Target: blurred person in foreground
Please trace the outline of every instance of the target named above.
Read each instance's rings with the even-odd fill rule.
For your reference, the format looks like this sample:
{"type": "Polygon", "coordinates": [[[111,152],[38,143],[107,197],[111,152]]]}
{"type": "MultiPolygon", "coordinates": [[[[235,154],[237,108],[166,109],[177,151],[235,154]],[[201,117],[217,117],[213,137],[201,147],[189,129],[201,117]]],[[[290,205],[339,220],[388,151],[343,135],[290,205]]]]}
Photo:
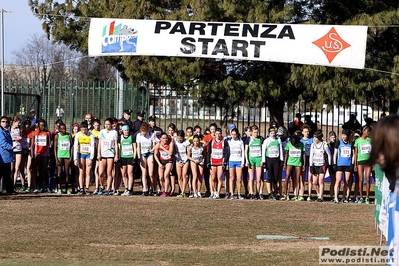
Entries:
{"type": "Polygon", "coordinates": [[[372,148],[370,154],[367,164],[371,166],[378,165],[384,173],[384,178],[389,179],[389,191],[386,205],[388,222],[387,245],[390,250],[395,248],[395,251],[389,257],[393,263],[388,265],[398,265],[399,257],[398,246],[399,248],[399,149],[396,147],[399,147],[399,114],[387,116],[381,119],[371,133],[371,144],[372,148]]]}

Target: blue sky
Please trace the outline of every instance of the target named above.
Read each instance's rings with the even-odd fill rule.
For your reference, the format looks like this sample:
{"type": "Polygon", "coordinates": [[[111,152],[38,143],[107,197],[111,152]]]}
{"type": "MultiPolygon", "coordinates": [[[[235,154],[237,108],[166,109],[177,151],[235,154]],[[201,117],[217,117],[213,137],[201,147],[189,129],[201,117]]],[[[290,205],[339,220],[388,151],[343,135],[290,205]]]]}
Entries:
{"type": "Polygon", "coordinates": [[[45,34],[41,27],[41,22],[31,12],[27,0],[0,0],[0,8],[10,12],[4,14],[4,27],[5,33],[4,37],[5,43],[5,63],[8,64],[12,63],[13,56],[10,52],[19,50],[31,37],[31,35],[38,34],[45,34]]]}

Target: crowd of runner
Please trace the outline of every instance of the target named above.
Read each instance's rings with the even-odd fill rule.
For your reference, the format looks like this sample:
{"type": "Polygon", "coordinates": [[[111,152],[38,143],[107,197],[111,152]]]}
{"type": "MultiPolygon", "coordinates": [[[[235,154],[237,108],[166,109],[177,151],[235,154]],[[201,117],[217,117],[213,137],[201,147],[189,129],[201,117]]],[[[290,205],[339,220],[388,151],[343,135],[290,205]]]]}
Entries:
{"type": "Polygon", "coordinates": [[[67,127],[60,119],[56,121],[54,131],[49,131],[43,119],[21,121],[20,117],[14,117],[5,128],[11,133],[15,160],[12,164],[12,176],[17,193],[39,193],[117,195],[129,196],[133,195],[134,181],[141,177],[142,190],[140,194],[144,196],[171,196],[197,198],[205,197],[218,199],[222,196],[229,199],[258,199],[308,201],[324,201],[324,180],[327,173],[330,177],[331,181],[329,198],[336,203],[346,202],[370,203],[370,179],[372,167],[367,164],[371,148],[369,135],[373,125],[350,125],[343,127],[342,134],[338,137],[333,130],[326,136],[311,123],[302,123],[298,117],[287,128],[272,121],[266,137],[260,136],[258,125],[246,126],[241,133],[234,123],[223,129],[213,122],[204,130],[198,125],[179,130],[172,122],[164,130],[156,126],[155,116],[151,116],[144,122],[144,111],[138,112],[134,123],[130,118],[132,111],[128,108],[121,119],[108,118],[103,121],[96,119],[90,114],[86,114],[84,121],[79,124],[73,124],[70,133],[67,127]],[[90,191],[89,187],[94,185],[94,190],[90,191]]]}

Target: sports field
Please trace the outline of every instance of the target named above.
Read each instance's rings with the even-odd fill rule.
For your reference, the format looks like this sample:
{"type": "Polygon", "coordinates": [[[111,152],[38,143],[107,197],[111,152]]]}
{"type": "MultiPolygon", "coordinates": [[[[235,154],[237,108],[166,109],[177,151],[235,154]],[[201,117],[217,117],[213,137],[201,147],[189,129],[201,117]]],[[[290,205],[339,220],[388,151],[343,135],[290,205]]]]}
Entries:
{"type": "Polygon", "coordinates": [[[373,205],[349,203],[341,204],[310,202],[255,201],[245,200],[171,198],[134,196],[130,197],[112,196],[87,196],[44,194],[34,195],[23,195],[0,196],[0,215],[2,223],[0,230],[0,265],[247,265],[318,265],[318,246],[323,245],[378,245],[378,239],[374,225],[373,205]],[[256,235],[282,235],[304,237],[329,237],[331,241],[321,241],[296,239],[292,240],[257,240],[256,235]]]}

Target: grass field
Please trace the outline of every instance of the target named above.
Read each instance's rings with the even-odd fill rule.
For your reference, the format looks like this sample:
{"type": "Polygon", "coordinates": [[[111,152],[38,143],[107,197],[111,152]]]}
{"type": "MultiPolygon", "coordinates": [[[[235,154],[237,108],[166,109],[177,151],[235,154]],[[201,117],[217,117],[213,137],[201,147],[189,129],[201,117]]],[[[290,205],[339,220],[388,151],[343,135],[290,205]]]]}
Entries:
{"type": "Polygon", "coordinates": [[[309,202],[296,202],[236,200],[188,199],[134,196],[130,197],[104,196],[88,196],[44,194],[40,195],[23,195],[0,196],[0,214],[2,226],[0,228],[0,265],[318,265],[319,245],[378,245],[379,241],[374,224],[373,209],[374,205],[358,204],[341,204],[309,202]],[[256,236],[262,234],[281,235],[330,237],[330,241],[292,240],[257,240],[256,236]]]}

